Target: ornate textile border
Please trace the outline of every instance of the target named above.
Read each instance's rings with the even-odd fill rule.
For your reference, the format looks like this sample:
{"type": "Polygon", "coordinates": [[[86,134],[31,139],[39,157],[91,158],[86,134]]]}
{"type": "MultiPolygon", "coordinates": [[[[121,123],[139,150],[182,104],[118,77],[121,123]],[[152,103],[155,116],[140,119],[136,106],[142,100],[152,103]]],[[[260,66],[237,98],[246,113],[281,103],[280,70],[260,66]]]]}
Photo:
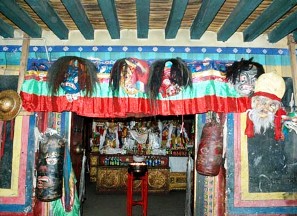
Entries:
{"type": "MultiPolygon", "coordinates": [[[[288,49],[278,48],[268,48],[246,47],[211,47],[203,46],[199,47],[183,46],[50,46],[46,47],[42,46],[30,46],[29,52],[147,52],[164,53],[162,52],[171,53],[202,53],[209,54],[207,53],[228,54],[249,54],[280,55],[288,55],[288,49]]],[[[10,46],[0,46],[0,52],[21,52],[21,46],[8,45],[10,46]]]]}

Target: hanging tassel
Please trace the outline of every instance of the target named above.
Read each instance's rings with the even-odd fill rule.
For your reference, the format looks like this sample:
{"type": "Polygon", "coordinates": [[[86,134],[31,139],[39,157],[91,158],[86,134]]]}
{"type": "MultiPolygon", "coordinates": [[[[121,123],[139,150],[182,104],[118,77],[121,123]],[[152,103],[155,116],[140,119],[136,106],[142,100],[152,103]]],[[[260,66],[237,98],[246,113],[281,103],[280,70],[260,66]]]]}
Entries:
{"type": "Polygon", "coordinates": [[[286,115],[286,111],[285,110],[281,108],[282,109],[278,109],[275,115],[274,121],[275,127],[275,132],[274,130],[275,136],[275,140],[279,140],[284,139],[284,136],[282,132],[282,117],[280,116],[285,115],[286,115]]]}
{"type": "Polygon", "coordinates": [[[10,121],[11,127],[10,135],[10,139],[13,140],[14,136],[14,127],[15,123],[14,119],[10,121]]]}
{"type": "Polygon", "coordinates": [[[82,163],[80,176],[79,189],[79,200],[81,204],[84,200],[85,192],[85,173],[86,163],[86,159],[87,159],[85,154],[85,150],[83,150],[83,154],[82,163]]]}
{"type": "Polygon", "coordinates": [[[0,149],[0,159],[1,161],[3,154],[4,156],[4,150],[6,139],[6,134],[7,122],[5,121],[0,121],[1,126],[0,128],[1,132],[0,149]]]}
{"type": "Polygon", "coordinates": [[[246,134],[248,138],[254,137],[254,124],[252,120],[251,120],[249,116],[249,112],[247,112],[246,126],[245,133],[246,134]]]}
{"type": "Polygon", "coordinates": [[[187,178],[186,192],[185,207],[185,216],[192,216],[192,209],[191,211],[192,202],[191,204],[192,198],[192,168],[193,170],[192,159],[190,155],[188,156],[187,167],[187,174],[186,172],[187,178]]]}

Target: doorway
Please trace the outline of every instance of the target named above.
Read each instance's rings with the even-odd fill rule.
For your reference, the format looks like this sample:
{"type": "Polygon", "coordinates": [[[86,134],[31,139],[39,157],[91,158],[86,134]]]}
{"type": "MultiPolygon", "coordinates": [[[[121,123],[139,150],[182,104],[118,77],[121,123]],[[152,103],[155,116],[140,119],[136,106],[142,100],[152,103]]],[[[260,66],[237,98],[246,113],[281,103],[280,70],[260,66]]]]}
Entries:
{"type": "MultiPolygon", "coordinates": [[[[92,158],[91,158],[94,153],[94,149],[99,155],[99,149],[110,144],[108,141],[102,141],[102,137],[98,139],[98,134],[104,135],[103,134],[108,132],[105,127],[111,123],[116,123],[118,126],[124,122],[129,126],[133,125],[139,129],[144,130],[144,127],[150,126],[151,127],[160,120],[163,124],[163,128],[167,128],[161,130],[166,140],[166,135],[171,134],[175,139],[171,146],[175,145],[173,149],[166,148],[166,143],[163,139],[163,145],[166,155],[170,155],[170,162],[175,161],[171,159],[177,159],[178,163],[181,161],[186,163],[187,159],[187,155],[193,153],[194,135],[193,127],[195,127],[194,116],[190,116],[180,117],[182,116],[166,117],[162,116],[158,117],[115,119],[99,119],[79,116],[73,113],[71,120],[72,124],[71,129],[71,154],[74,171],[78,180],[80,179],[82,161],[84,151],[87,158],[85,177],[86,183],[86,192],[84,206],[84,211],[85,213],[90,206],[91,202],[96,206],[101,206],[102,211],[110,204],[115,203],[112,201],[105,203],[107,204],[101,205],[108,200],[113,200],[119,202],[123,209],[125,209],[125,189],[123,188],[107,191],[104,193],[98,192],[98,183],[96,180],[98,172],[96,167],[95,176],[93,176],[92,158]],[[185,137],[181,137],[181,132],[173,129],[169,130],[170,122],[180,123],[187,132],[187,146],[185,150],[186,144],[182,142],[182,147],[177,141],[184,142],[185,137]],[[101,200],[101,202],[97,204],[97,200],[101,200]]],[[[175,213],[181,211],[184,213],[186,193],[186,178],[184,166],[176,168],[181,170],[175,170],[170,167],[166,181],[169,183],[165,186],[166,190],[162,191],[163,189],[156,190],[149,194],[152,200],[151,203],[155,203],[159,199],[160,199],[159,203],[163,203],[163,201],[168,199],[168,206],[167,208],[164,202],[164,210],[171,211],[176,208],[175,213]],[[179,205],[176,205],[176,200],[179,200],[179,205]]],[[[121,137],[124,132],[123,127],[121,130],[117,130],[117,137],[121,137]]],[[[122,140],[118,145],[123,148],[126,141],[122,140]]],[[[97,167],[99,163],[106,163],[98,158],[95,166],[97,167]]],[[[139,148],[133,149],[129,149],[139,154],[139,148]]],[[[174,215],[172,212],[168,215],[174,215]]],[[[140,130],[137,132],[145,132],[140,130]]],[[[107,180],[109,183],[113,181],[107,180]]],[[[158,201],[157,204],[152,205],[158,205],[158,201]]]]}

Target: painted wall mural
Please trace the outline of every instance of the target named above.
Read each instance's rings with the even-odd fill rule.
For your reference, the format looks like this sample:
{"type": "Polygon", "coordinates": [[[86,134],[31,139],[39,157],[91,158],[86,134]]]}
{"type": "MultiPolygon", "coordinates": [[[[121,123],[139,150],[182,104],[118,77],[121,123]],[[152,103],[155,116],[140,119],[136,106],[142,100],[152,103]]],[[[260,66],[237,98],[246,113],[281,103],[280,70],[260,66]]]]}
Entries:
{"type": "Polygon", "coordinates": [[[31,116],[18,116],[15,120],[15,130],[13,142],[13,148],[11,168],[11,173],[10,180],[11,184],[4,185],[0,189],[0,206],[1,212],[11,212],[28,213],[32,212],[33,179],[33,166],[34,160],[28,160],[28,158],[34,158],[34,139],[30,139],[29,137],[34,137],[34,128],[29,126],[34,124],[35,119],[31,116]]]}
{"type": "Polygon", "coordinates": [[[250,147],[252,141],[244,135],[244,130],[246,122],[246,114],[230,114],[228,126],[228,147],[227,153],[228,157],[227,164],[227,189],[228,211],[230,215],[251,214],[263,215],[266,214],[296,214],[297,210],[297,185],[296,176],[292,177],[290,166],[292,166],[292,162],[287,162],[284,160],[292,157],[286,154],[285,149],[290,149],[296,157],[294,144],[296,141],[288,143],[289,142],[277,143],[273,137],[273,131],[264,135],[264,139],[256,143],[259,147],[256,151],[258,155],[262,157],[262,165],[255,166],[252,162],[254,156],[253,151],[250,147]],[[281,163],[288,163],[287,166],[281,163]]]}

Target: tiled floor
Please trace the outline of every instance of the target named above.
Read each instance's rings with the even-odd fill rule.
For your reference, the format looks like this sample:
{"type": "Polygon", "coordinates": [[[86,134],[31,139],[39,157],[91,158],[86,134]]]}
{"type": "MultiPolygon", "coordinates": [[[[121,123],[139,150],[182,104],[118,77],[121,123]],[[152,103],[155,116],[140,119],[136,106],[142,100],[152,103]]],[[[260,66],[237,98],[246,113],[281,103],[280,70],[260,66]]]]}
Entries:
{"type": "MultiPolygon", "coordinates": [[[[96,194],[95,185],[94,183],[87,183],[86,194],[86,199],[83,205],[83,216],[126,216],[126,194],[96,194]]],[[[149,193],[148,198],[148,216],[185,216],[185,203],[186,191],[172,191],[166,194],[155,194],[149,193]]],[[[133,206],[133,216],[141,216],[141,206],[133,206]]]]}

